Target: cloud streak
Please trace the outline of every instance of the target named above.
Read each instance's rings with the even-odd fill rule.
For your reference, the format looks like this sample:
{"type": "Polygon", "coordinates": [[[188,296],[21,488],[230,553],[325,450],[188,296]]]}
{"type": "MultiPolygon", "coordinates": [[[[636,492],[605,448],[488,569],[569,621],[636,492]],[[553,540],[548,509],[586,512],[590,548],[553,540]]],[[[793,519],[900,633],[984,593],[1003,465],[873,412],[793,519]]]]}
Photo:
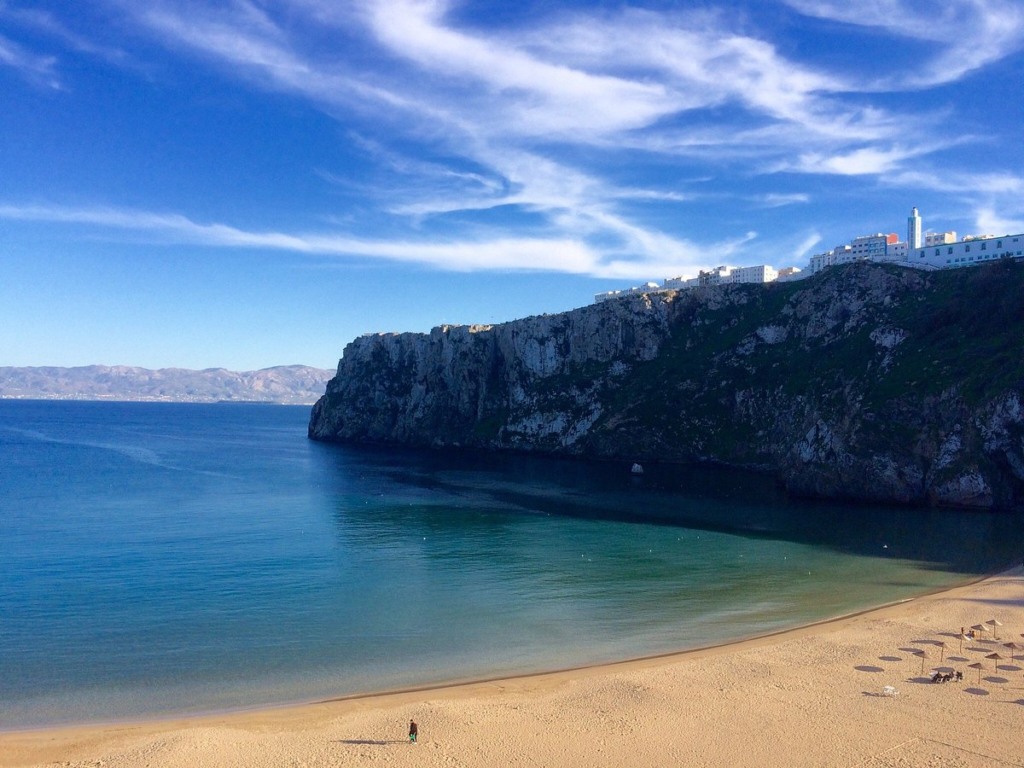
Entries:
{"type": "MultiPolygon", "coordinates": [[[[586,238],[544,237],[509,237],[466,239],[442,238],[411,240],[358,238],[343,232],[313,232],[295,233],[247,230],[220,223],[200,223],[180,214],[108,207],[71,207],[65,206],[0,204],[0,219],[150,233],[162,242],[224,248],[271,250],[330,257],[361,258],[398,262],[457,272],[480,271],[533,271],[640,280],[652,274],[695,274],[705,256],[704,248],[661,234],[654,234],[613,216],[591,216],[581,230],[604,235],[613,231],[620,241],[618,247],[599,249],[589,245],[586,238]],[[633,255],[638,249],[653,255],[645,259],[621,258],[619,254],[633,255]]],[[[713,244],[712,249],[720,258],[735,255],[757,235],[748,232],[743,236],[713,244]]]]}
{"type": "Polygon", "coordinates": [[[955,81],[969,73],[1024,49],[1024,8],[1015,0],[940,0],[929,2],[911,2],[907,0],[861,0],[855,4],[844,0],[783,0],[789,5],[803,14],[846,24],[877,29],[899,38],[921,41],[929,44],[924,54],[924,64],[919,70],[890,77],[876,83],[873,87],[885,90],[929,87],[955,81]]]}
{"type": "Polygon", "coordinates": [[[10,39],[0,35],[0,65],[12,68],[24,77],[30,81],[54,89],[60,89],[60,82],[56,72],[56,58],[52,56],[40,55],[34,53],[10,39]]]}
{"type": "Polygon", "coordinates": [[[588,274],[597,268],[598,258],[585,244],[561,239],[511,238],[476,241],[415,242],[369,240],[328,233],[311,233],[253,232],[218,223],[202,224],[181,215],[104,207],[88,208],[0,205],[0,219],[83,225],[155,233],[168,241],[216,247],[270,249],[304,254],[370,258],[425,265],[450,271],[494,270],[554,271],[575,274],[588,274]]]}

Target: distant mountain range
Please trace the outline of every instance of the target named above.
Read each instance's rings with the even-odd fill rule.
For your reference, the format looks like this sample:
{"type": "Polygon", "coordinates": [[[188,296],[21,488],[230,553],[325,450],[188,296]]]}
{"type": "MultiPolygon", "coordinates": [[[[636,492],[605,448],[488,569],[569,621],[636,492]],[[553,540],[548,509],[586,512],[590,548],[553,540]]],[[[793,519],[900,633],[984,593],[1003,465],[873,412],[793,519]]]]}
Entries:
{"type": "Polygon", "coordinates": [[[0,367],[0,398],[33,399],[96,400],[188,402],[258,402],[288,404],[312,404],[324,393],[326,384],[336,371],[300,365],[278,366],[254,371],[236,372],[220,368],[197,370],[167,368],[155,370],[136,367],[91,365],[79,367],[0,367]]]}

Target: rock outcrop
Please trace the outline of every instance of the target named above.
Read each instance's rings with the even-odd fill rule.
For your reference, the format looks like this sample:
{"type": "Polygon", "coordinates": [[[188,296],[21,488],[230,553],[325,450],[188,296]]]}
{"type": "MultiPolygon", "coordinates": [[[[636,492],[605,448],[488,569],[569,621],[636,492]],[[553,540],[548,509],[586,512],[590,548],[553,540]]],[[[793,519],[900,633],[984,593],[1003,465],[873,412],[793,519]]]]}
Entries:
{"type": "Polygon", "coordinates": [[[1024,508],[1024,263],[1006,262],[938,273],[864,264],[832,269],[805,281],[762,286],[738,285],[628,297],[569,311],[490,326],[442,326],[426,334],[379,334],[360,337],[346,347],[335,377],[312,411],[309,434],[312,439],[541,452],[628,461],[714,462],[772,472],[794,494],[891,502],[993,508],[1024,508]]]}

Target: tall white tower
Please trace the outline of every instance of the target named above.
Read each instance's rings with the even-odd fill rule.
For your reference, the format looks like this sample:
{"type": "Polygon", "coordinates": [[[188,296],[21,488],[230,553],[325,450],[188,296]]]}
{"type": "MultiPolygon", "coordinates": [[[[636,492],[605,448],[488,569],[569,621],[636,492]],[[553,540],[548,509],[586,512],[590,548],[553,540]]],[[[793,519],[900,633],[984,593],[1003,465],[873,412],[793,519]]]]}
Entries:
{"type": "Polygon", "coordinates": [[[908,219],[907,240],[908,251],[912,251],[921,247],[922,239],[922,220],[916,207],[914,207],[908,219]]]}

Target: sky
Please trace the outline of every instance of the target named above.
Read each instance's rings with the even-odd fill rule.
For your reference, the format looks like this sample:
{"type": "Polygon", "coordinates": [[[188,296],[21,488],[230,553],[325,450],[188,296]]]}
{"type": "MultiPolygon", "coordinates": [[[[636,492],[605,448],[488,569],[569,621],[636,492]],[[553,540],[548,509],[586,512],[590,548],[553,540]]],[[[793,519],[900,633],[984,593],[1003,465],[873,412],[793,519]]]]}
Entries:
{"type": "Polygon", "coordinates": [[[0,0],[0,366],[124,365],[249,370],[290,363],[334,368],[347,342],[365,332],[424,331],[441,324],[495,323],[584,306],[598,293],[726,265],[806,266],[811,255],[876,231],[904,235],[911,206],[920,208],[926,230],[998,235],[1024,232],[1024,5],[1020,0],[638,0],[634,2],[550,0],[89,0],[0,0]]]}

